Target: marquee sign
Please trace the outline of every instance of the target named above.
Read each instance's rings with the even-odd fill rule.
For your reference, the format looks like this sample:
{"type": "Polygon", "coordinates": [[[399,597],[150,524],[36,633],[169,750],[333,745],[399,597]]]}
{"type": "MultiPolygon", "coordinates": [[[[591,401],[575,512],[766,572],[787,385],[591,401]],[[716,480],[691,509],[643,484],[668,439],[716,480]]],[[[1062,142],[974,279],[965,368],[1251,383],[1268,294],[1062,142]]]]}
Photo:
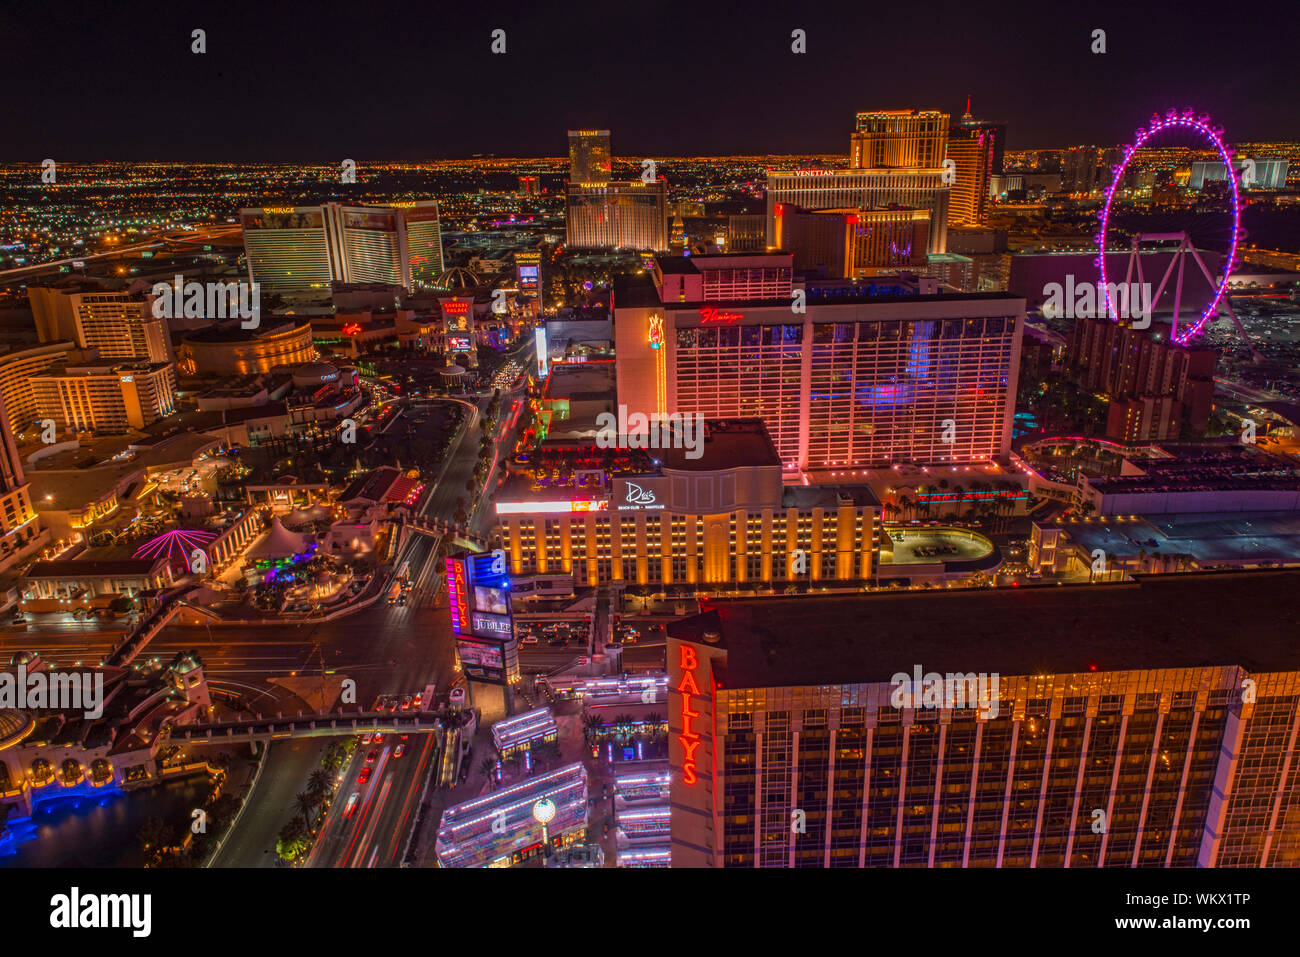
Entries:
{"type": "Polygon", "coordinates": [[[449,603],[451,607],[453,631],[458,635],[469,632],[470,626],[467,587],[464,563],[453,557],[447,557],[446,564],[449,603]]]}
{"type": "Polygon", "coordinates": [[[743,314],[734,312],[721,311],[714,307],[704,307],[699,310],[702,324],[736,324],[743,318],[743,314]]]}
{"type": "Polygon", "coordinates": [[[701,742],[700,734],[691,727],[691,719],[700,717],[699,713],[691,709],[691,696],[701,696],[695,677],[699,662],[695,649],[684,643],[680,645],[679,663],[682,673],[682,677],[676,690],[682,695],[681,716],[681,730],[677,738],[683,750],[682,767],[683,783],[689,786],[697,783],[695,753],[701,742]]]}

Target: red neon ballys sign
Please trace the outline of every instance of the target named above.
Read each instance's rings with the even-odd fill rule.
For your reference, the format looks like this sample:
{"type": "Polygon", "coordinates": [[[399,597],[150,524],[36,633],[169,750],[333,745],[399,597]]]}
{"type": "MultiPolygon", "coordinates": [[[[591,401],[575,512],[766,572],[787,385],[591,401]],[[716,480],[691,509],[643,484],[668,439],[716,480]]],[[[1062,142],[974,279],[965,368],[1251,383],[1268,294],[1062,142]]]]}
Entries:
{"type": "Polygon", "coordinates": [[[700,735],[691,728],[691,719],[700,717],[699,713],[691,710],[691,695],[699,696],[700,692],[695,680],[695,672],[698,667],[698,658],[694,649],[684,644],[680,648],[680,666],[682,670],[682,677],[677,689],[682,696],[682,729],[677,738],[683,749],[683,761],[682,765],[683,781],[686,785],[694,785],[698,780],[694,755],[700,744],[700,735]]]}
{"type": "Polygon", "coordinates": [[[720,311],[713,307],[705,307],[700,309],[701,322],[705,324],[733,324],[739,322],[744,316],[739,313],[720,311]]]}

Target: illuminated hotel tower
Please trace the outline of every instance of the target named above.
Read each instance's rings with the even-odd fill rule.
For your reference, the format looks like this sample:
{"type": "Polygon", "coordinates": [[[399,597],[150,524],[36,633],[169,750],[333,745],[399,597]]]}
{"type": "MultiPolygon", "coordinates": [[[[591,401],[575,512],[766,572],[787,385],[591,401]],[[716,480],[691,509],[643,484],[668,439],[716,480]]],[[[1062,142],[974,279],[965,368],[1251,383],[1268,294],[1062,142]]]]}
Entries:
{"type": "Polygon", "coordinates": [[[665,181],[611,181],[612,161],[608,130],[570,130],[568,134],[570,157],[570,179],[566,192],[566,244],[575,248],[606,248],[651,251],[661,251],[669,248],[666,187],[665,181]]]}
{"type": "Polygon", "coordinates": [[[1005,124],[985,122],[975,119],[970,112],[968,99],[966,112],[950,132],[947,145],[947,158],[954,160],[956,177],[951,187],[950,222],[954,225],[971,226],[983,224],[989,203],[989,183],[994,173],[1000,173],[1006,130],[1005,124]]]}
{"type": "Polygon", "coordinates": [[[614,248],[638,250],[660,251],[668,249],[668,233],[666,183],[661,179],[655,182],[609,182],[602,185],[569,185],[566,198],[566,239],[569,246],[576,248],[614,248]]]}
{"type": "Polygon", "coordinates": [[[856,130],[851,134],[850,169],[899,168],[937,168],[944,158],[949,134],[949,115],[938,111],[896,110],[857,113],[856,130]]]}
{"type": "Polygon", "coordinates": [[[71,341],[80,349],[97,349],[100,358],[162,362],[174,360],[166,320],[153,315],[152,298],[138,293],[100,289],[87,285],[32,286],[27,289],[41,343],[71,341]]]}
{"type": "Polygon", "coordinates": [[[1300,791],[1296,786],[1300,709],[1300,676],[1293,647],[1271,616],[1254,613],[1300,586],[1300,571],[1151,576],[1119,587],[1076,586],[840,597],[714,601],[704,614],[667,625],[672,866],[677,867],[1071,867],[1295,867],[1300,864],[1300,791]]]}
{"type": "Polygon", "coordinates": [[[933,168],[779,171],[767,171],[767,243],[770,248],[777,248],[776,208],[780,204],[791,204],[811,211],[842,208],[873,209],[894,206],[928,210],[930,222],[925,253],[945,253],[949,210],[949,186],[943,182],[943,170],[937,166],[933,168]]]}
{"type": "Polygon", "coordinates": [[[930,215],[926,254],[945,253],[949,210],[949,186],[945,183],[942,166],[948,143],[949,115],[938,111],[896,110],[857,113],[856,129],[851,136],[850,164],[848,170],[767,171],[767,243],[770,249],[778,246],[775,220],[777,204],[790,203],[810,211],[842,208],[873,209],[897,206],[928,210],[930,215]]]}
{"type": "Polygon", "coordinates": [[[877,210],[839,209],[808,211],[782,203],[776,210],[776,246],[793,254],[795,270],[816,271],[829,278],[859,278],[902,269],[924,270],[927,265],[929,211],[898,207],[877,210]]]}
{"type": "Polygon", "coordinates": [[[332,283],[387,283],[411,290],[431,286],[443,269],[438,208],[434,200],[369,206],[346,206],[336,203],[307,207],[241,209],[240,216],[251,280],[270,293],[316,289],[328,290],[332,283]]]}
{"type": "Polygon", "coordinates": [[[36,540],[40,534],[31,502],[30,490],[23,471],[22,462],[4,404],[0,398],[0,571],[7,568],[38,544],[36,540]]]}
{"type": "Polygon", "coordinates": [[[1009,452],[1025,302],[1006,293],[919,295],[915,287],[885,284],[826,289],[808,288],[805,312],[792,314],[793,258],[792,254],[656,257],[651,278],[616,283],[614,299],[618,402],[633,411],[700,414],[709,419],[762,418],[786,472],[889,466],[903,461],[920,465],[976,463],[1005,458],[1009,452]],[[956,425],[955,434],[944,429],[949,420],[956,425]]]}
{"type": "Polygon", "coordinates": [[[569,130],[568,135],[570,162],[570,183],[576,185],[588,184],[593,185],[608,183],[612,176],[612,156],[610,146],[610,132],[606,130],[569,130]]]}

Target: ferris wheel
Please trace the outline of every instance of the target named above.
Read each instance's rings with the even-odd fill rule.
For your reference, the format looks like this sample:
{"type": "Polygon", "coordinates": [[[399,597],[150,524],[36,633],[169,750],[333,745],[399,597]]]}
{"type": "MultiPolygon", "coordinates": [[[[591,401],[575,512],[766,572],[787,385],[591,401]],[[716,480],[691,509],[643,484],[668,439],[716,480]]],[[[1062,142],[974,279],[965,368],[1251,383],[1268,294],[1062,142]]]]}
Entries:
{"type": "MultiPolygon", "coordinates": [[[[1122,184],[1139,150],[1155,148],[1172,134],[1196,142],[1218,156],[1226,173],[1228,223],[1220,228],[1224,239],[1222,274],[1216,277],[1187,230],[1132,233],[1124,283],[1126,292],[1134,281],[1143,286],[1147,282],[1142,258],[1144,252],[1173,253],[1150,301],[1155,305],[1168,290],[1172,298],[1171,339],[1182,346],[1201,334],[1209,322],[1223,313],[1230,317],[1254,355],[1258,356],[1233,309],[1226,291],[1233,269],[1240,264],[1237,254],[1243,232],[1240,223],[1240,187],[1250,187],[1254,172],[1250,163],[1234,167],[1234,152],[1224,143],[1223,130],[1212,126],[1208,116],[1188,109],[1180,113],[1172,109],[1163,116],[1154,115],[1147,127],[1136,130],[1134,142],[1124,148],[1123,158],[1117,165],[1100,214],[1097,263],[1108,316],[1120,316],[1112,297],[1116,277],[1109,273],[1106,254],[1112,233],[1112,213],[1122,194],[1122,184]],[[1190,286],[1202,283],[1208,284],[1208,303],[1201,309],[1184,312],[1184,294],[1190,286]]],[[[1194,291],[1205,296],[1205,285],[1194,291]]]]}

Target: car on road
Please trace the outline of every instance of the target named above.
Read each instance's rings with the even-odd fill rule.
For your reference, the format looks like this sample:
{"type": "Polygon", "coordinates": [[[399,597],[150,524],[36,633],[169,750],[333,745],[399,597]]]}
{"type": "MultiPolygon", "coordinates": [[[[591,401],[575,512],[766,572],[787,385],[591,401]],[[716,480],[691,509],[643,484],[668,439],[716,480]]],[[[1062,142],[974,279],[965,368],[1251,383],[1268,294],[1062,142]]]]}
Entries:
{"type": "Polygon", "coordinates": [[[367,765],[377,760],[379,753],[379,749],[372,749],[367,755],[366,760],[367,765]]]}
{"type": "Polygon", "coordinates": [[[378,732],[374,734],[373,743],[378,745],[383,739],[383,734],[378,732]]]}
{"type": "Polygon", "coordinates": [[[343,815],[345,819],[350,818],[359,800],[359,792],[354,791],[348,799],[344,809],[343,815]]]}
{"type": "Polygon", "coordinates": [[[366,733],[361,739],[361,745],[366,746],[371,744],[374,736],[373,733],[366,733]]]}
{"type": "Polygon", "coordinates": [[[372,765],[365,765],[357,778],[359,784],[364,784],[368,781],[372,771],[372,765]]]}
{"type": "Polygon", "coordinates": [[[540,643],[540,639],[534,635],[528,635],[521,640],[521,644],[535,645],[540,643]]]}
{"type": "Polygon", "coordinates": [[[413,699],[411,695],[407,694],[402,697],[400,707],[401,710],[407,710],[412,707],[413,699]]]}
{"type": "Polygon", "coordinates": [[[399,758],[403,756],[405,748],[405,745],[399,743],[394,752],[394,757],[399,758]]]}

